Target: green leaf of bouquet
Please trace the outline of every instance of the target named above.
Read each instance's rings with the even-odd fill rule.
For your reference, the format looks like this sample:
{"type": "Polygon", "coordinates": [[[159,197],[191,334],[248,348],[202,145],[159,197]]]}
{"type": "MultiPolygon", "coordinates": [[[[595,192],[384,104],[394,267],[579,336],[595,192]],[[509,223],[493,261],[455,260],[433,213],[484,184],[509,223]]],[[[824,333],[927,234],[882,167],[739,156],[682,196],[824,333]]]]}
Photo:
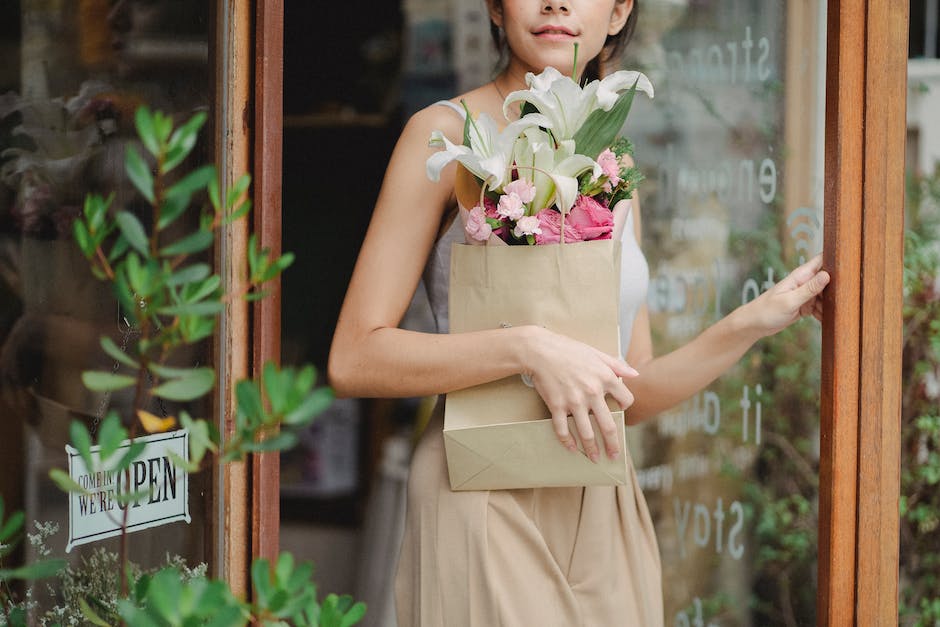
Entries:
{"type": "Polygon", "coordinates": [[[149,109],[147,106],[139,106],[135,112],[135,126],[139,137],[146,148],[154,157],[158,157],[160,150],[159,141],[157,137],[153,118],[149,109]]]}
{"type": "Polygon", "coordinates": [[[139,363],[128,355],[108,336],[102,336],[100,339],[100,343],[103,349],[110,357],[123,364],[136,369],[140,367],[139,363]]]}
{"type": "Polygon", "coordinates": [[[156,387],[151,391],[155,395],[168,400],[181,401],[188,401],[201,397],[210,391],[215,383],[215,371],[211,368],[199,368],[191,371],[189,375],[184,378],[171,380],[156,387]]]}
{"type": "Polygon", "coordinates": [[[158,309],[158,313],[169,316],[209,316],[221,313],[224,309],[224,304],[216,301],[204,301],[206,302],[189,303],[185,303],[177,305],[169,305],[158,309]]]}
{"type": "Polygon", "coordinates": [[[208,264],[202,263],[197,263],[183,268],[171,274],[166,281],[166,285],[171,286],[176,286],[198,282],[203,280],[208,277],[211,272],[211,268],[208,264]]]}
{"type": "Polygon", "coordinates": [[[573,135],[578,154],[583,154],[595,159],[602,151],[613,143],[620,132],[630,111],[636,91],[636,81],[631,88],[621,93],[616,102],[610,111],[596,110],[591,113],[578,131],[573,135]]]}
{"type": "Polygon", "coordinates": [[[463,143],[464,146],[471,147],[471,141],[470,134],[472,126],[472,119],[470,111],[464,100],[461,100],[461,105],[464,110],[463,143]]]}
{"type": "Polygon", "coordinates": [[[65,567],[66,563],[64,559],[53,559],[33,563],[17,568],[0,570],[0,581],[7,581],[15,579],[22,580],[35,580],[48,578],[55,575],[65,567]]]}
{"type": "Polygon", "coordinates": [[[145,257],[149,257],[149,242],[144,227],[136,216],[126,211],[120,211],[115,215],[115,219],[122,234],[127,240],[130,245],[145,257]]]}
{"type": "Polygon", "coordinates": [[[82,373],[82,380],[85,386],[91,390],[101,392],[114,391],[130,387],[136,383],[136,378],[129,376],[116,374],[106,371],[86,371],[82,373]]]}
{"type": "Polygon", "coordinates": [[[127,145],[125,152],[125,169],[131,181],[141,194],[152,204],[154,201],[154,187],[153,176],[149,166],[141,156],[134,146],[127,145]]]}
{"type": "Polygon", "coordinates": [[[25,520],[25,513],[22,511],[15,511],[3,524],[0,528],[0,543],[4,543],[11,538],[15,534],[19,532],[22,527],[25,520]]]}
{"type": "Polygon", "coordinates": [[[204,230],[200,230],[179,240],[161,249],[160,254],[166,256],[173,256],[187,254],[191,254],[203,251],[213,244],[214,240],[214,234],[210,231],[204,230]]]}
{"type": "Polygon", "coordinates": [[[321,388],[311,393],[301,404],[284,416],[283,421],[287,424],[293,426],[298,426],[309,423],[312,419],[327,409],[332,403],[334,399],[334,395],[331,389],[327,388],[321,388]]]}
{"type": "Polygon", "coordinates": [[[82,494],[87,494],[88,491],[72,479],[66,472],[59,468],[52,468],[49,472],[49,477],[59,488],[61,490],[68,493],[72,492],[82,494]]]}
{"type": "Polygon", "coordinates": [[[91,471],[94,465],[92,461],[90,449],[92,444],[91,437],[85,425],[81,422],[77,420],[71,420],[69,427],[70,441],[72,445],[78,451],[88,470],[91,471]]]}
{"type": "Polygon", "coordinates": [[[165,173],[173,169],[188,156],[196,144],[199,131],[207,118],[207,114],[203,112],[198,112],[171,135],[167,149],[166,159],[162,165],[161,171],[165,173]]]}

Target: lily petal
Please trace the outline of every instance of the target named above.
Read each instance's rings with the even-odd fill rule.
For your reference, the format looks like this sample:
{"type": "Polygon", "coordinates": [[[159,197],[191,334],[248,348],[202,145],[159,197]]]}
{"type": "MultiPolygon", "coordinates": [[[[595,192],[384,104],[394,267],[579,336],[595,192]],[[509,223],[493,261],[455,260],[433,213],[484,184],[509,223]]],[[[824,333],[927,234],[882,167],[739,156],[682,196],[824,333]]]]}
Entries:
{"type": "Polygon", "coordinates": [[[620,92],[631,87],[636,83],[637,90],[646,93],[648,97],[653,98],[654,94],[653,87],[649,79],[645,74],[636,71],[620,70],[606,77],[598,83],[596,95],[598,106],[608,112],[617,101],[620,92]]]}

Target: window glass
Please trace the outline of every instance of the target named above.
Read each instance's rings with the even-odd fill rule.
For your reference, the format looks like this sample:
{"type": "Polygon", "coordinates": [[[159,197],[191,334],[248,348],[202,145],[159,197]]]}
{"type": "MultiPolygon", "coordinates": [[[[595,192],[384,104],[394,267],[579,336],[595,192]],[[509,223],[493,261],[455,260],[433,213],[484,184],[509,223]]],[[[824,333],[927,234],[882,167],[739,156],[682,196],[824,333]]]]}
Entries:
{"type": "MultiPolygon", "coordinates": [[[[4,460],[0,481],[7,511],[24,508],[28,532],[34,533],[34,523],[53,523],[59,530],[44,540],[51,553],[77,566],[99,548],[116,555],[120,539],[111,538],[76,547],[66,554],[69,529],[67,498],[49,479],[50,468],[67,468],[65,447],[72,419],[82,421],[95,434],[107,407],[119,410],[130,425],[130,395],[93,393],[82,385],[82,370],[117,370],[117,364],[100,349],[99,338],[106,335],[121,347],[135,336],[106,284],[93,277],[72,238],[72,226],[87,193],[115,194],[112,210],[125,209],[148,223],[148,205],[128,182],[123,168],[125,146],[135,142],[134,109],[142,103],[171,115],[178,125],[199,110],[210,110],[209,26],[211,3],[176,0],[25,0],[0,3],[0,106],[0,396],[0,459],[4,460]]],[[[190,523],[175,522],[130,535],[129,554],[132,561],[151,569],[178,555],[192,566],[210,560],[206,522],[210,520],[211,482],[206,472],[189,478],[190,523]]],[[[213,159],[210,131],[203,130],[200,142],[180,174],[213,159]]],[[[176,358],[181,366],[211,363],[211,344],[205,343],[176,358]]],[[[179,404],[153,403],[152,413],[177,415],[179,404]]],[[[209,407],[193,403],[186,407],[193,416],[207,416],[209,407]]],[[[41,552],[29,544],[25,558],[41,552]]]]}
{"type": "MultiPolygon", "coordinates": [[[[641,188],[643,245],[652,269],[647,302],[658,355],[687,342],[720,317],[756,297],[822,248],[822,232],[825,3],[745,0],[642,2],[637,38],[628,47],[621,66],[646,71],[656,88],[656,99],[637,98],[626,129],[646,178],[641,188]]],[[[657,532],[662,557],[667,625],[815,625],[818,507],[820,326],[806,319],[777,336],[760,341],[727,374],[688,401],[630,432],[631,447],[657,532]]]]}

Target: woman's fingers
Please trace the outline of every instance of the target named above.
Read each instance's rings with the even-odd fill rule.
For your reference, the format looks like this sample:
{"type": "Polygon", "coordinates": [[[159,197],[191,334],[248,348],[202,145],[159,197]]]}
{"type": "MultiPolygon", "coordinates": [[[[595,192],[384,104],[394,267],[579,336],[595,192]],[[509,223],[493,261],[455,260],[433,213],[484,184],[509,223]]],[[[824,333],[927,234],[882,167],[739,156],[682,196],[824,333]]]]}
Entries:
{"type": "Polygon", "coordinates": [[[620,452],[619,432],[614,419],[605,401],[602,397],[599,402],[592,403],[592,410],[594,414],[606,453],[609,459],[616,459],[620,452]]]}
{"type": "Polygon", "coordinates": [[[562,411],[554,411],[552,415],[553,426],[557,437],[562,445],[571,452],[577,451],[577,444],[574,437],[570,432],[568,425],[568,416],[566,412],[562,411]]]}
{"type": "Polygon", "coordinates": [[[583,451],[592,461],[596,463],[600,457],[598,444],[594,432],[587,410],[584,408],[578,408],[573,414],[573,416],[583,451]]]}

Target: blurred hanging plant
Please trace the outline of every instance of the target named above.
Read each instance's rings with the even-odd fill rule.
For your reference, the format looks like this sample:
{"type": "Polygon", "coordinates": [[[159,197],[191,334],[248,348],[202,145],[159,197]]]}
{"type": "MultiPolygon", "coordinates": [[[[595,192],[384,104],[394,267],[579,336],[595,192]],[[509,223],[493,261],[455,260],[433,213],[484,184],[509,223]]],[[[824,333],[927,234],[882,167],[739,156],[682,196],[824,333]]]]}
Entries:
{"type": "MultiPolygon", "coordinates": [[[[124,347],[103,336],[100,347],[116,362],[113,371],[88,371],[81,376],[87,388],[108,394],[123,390],[133,391],[132,416],[109,410],[97,431],[97,455],[93,455],[93,437],[84,424],[75,420],[70,427],[71,445],[78,451],[89,471],[125,472],[145,447],[136,439],[139,434],[167,431],[178,425],[189,432],[188,460],[173,455],[175,465],[193,474],[207,465],[211,453],[222,462],[244,459],[247,453],[283,450],[297,443],[297,431],[307,425],[333,401],[330,389],[316,386],[316,373],[311,365],[298,369],[267,363],[259,379],[237,382],[235,432],[224,440],[213,423],[181,411],[177,417],[149,412],[153,401],[191,402],[208,394],[216,384],[214,368],[170,366],[180,349],[211,337],[228,298],[263,299],[263,285],[280,274],[294,259],[289,253],[277,257],[250,237],[244,293],[224,295],[221,277],[200,257],[214,245],[217,229],[247,215],[252,205],[246,195],[251,179],[243,175],[223,197],[215,166],[201,166],[169,184],[170,174],[192,152],[207,115],[200,113],[175,129],[171,117],[141,106],[135,113],[135,125],[145,154],[130,144],[126,149],[125,169],[132,184],[151,208],[147,227],[134,213],[113,207],[115,196],[87,195],[81,216],[73,222],[74,237],[96,277],[109,281],[135,335],[124,347]],[[203,190],[210,201],[199,213],[196,230],[178,237],[169,233],[203,190]]],[[[116,606],[80,598],[84,618],[93,624],[194,625],[210,622],[214,625],[285,624],[345,627],[357,623],[365,613],[364,604],[333,594],[318,602],[310,564],[295,564],[290,554],[282,554],[274,565],[259,559],[251,566],[256,599],[253,603],[236,598],[225,582],[197,575],[183,584],[180,570],[173,566],[148,574],[130,566],[125,554],[129,504],[142,495],[126,490],[113,495],[123,511],[120,588],[116,606]]],[[[50,577],[65,565],[61,560],[36,563],[17,569],[0,569],[0,598],[6,624],[26,624],[24,607],[14,603],[7,581],[50,577]]],[[[4,522],[0,511],[0,560],[11,551],[24,519],[19,511],[4,522]]],[[[65,491],[90,494],[61,469],[54,469],[49,475],[65,491]]]]}

